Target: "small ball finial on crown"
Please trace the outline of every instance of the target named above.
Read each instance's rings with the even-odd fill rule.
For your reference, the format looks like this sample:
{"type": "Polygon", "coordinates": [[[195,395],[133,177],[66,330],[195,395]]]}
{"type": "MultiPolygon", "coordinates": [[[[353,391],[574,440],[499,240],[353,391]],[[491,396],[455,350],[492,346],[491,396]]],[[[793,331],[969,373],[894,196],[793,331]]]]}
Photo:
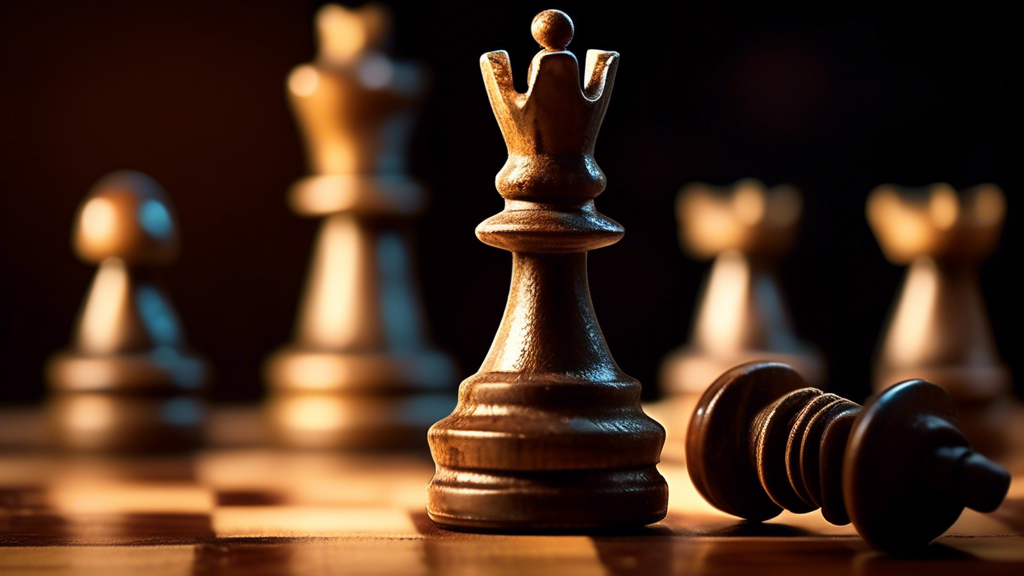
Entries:
{"type": "Polygon", "coordinates": [[[593,156],[596,139],[609,101],[619,57],[615,51],[587,50],[582,87],[578,60],[572,52],[565,50],[574,33],[573,23],[564,12],[549,9],[533,18],[532,33],[543,49],[533,57],[528,69],[527,92],[521,93],[515,89],[508,52],[494,51],[483,54],[480,63],[490,102],[508,148],[509,158],[496,180],[497,189],[506,199],[571,198],[586,200],[596,198],[604,189],[606,181],[593,156]]]}
{"type": "Polygon", "coordinates": [[[531,31],[534,38],[546,51],[564,51],[574,36],[574,24],[568,15],[560,10],[550,9],[539,13],[533,20],[531,26],[531,31]]]}

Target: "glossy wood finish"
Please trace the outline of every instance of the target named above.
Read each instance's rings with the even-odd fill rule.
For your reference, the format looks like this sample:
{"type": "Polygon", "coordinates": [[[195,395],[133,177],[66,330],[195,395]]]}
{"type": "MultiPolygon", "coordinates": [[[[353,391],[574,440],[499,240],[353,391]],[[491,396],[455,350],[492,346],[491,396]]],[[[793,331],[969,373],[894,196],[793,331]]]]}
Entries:
{"type": "Polygon", "coordinates": [[[701,395],[720,374],[738,364],[760,360],[790,364],[816,386],[824,386],[824,360],[816,349],[799,338],[793,329],[787,305],[777,275],[777,263],[795,244],[802,208],[802,199],[795,187],[784,185],[768,188],[759,180],[748,178],[723,188],[694,182],[681,189],[675,202],[682,248],[696,259],[714,259],[696,307],[690,341],[667,356],[662,363],[659,378],[666,400],[663,412],[668,433],[665,459],[684,460],[685,433],[689,416],[701,395]]]}
{"type": "Polygon", "coordinates": [[[919,549],[947,530],[966,507],[983,512],[995,510],[1005,498],[1011,480],[1007,471],[970,449],[969,443],[956,427],[956,408],[942,387],[922,380],[907,381],[891,387],[862,407],[811,387],[791,367],[773,363],[749,363],[726,372],[704,393],[692,418],[687,439],[687,469],[696,489],[717,509],[755,521],[767,520],[783,512],[805,513],[821,507],[825,519],[834,524],[853,523],[859,533],[873,545],[893,552],[919,549]]]}
{"type": "Polygon", "coordinates": [[[942,182],[924,188],[907,189],[885,184],[872,191],[867,204],[867,218],[884,254],[893,264],[910,266],[876,354],[873,386],[876,392],[906,378],[924,378],[946,387],[959,408],[962,427],[972,442],[992,452],[1003,451],[1009,443],[1005,433],[1011,413],[1011,375],[999,356],[980,289],[978,273],[980,262],[994,251],[1002,231],[1006,202],[1001,189],[988,183],[959,192],[942,182]]]}
{"type": "Polygon", "coordinates": [[[253,444],[265,437],[259,412],[251,409],[218,409],[210,413],[210,447],[190,456],[122,458],[103,455],[58,455],[34,450],[24,429],[38,426],[42,413],[0,412],[0,573],[25,574],[310,574],[462,575],[467,574],[824,574],[972,574],[1018,574],[1024,566],[1024,493],[1019,487],[1024,461],[1011,462],[1017,472],[1011,494],[996,513],[983,515],[967,509],[947,534],[914,556],[895,556],[872,549],[850,526],[831,526],[818,515],[784,513],[767,524],[746,522],[711,508],[696,492],[681,466],[659,465],[672,488],[668,517],[651,527],[633,531],[603,531],[585,535],[510,535],[451,532],[434,525],[423,510],[424,487],[435,467],[425,458],[266,449],[253,444]],[[242,432],[254,435],[246,441],[235,436],[242,432]]]}
{"type": "Polygon", "coordinates": [[[89,450],[175,450],[197,446],[202,438],[204,405],[201,393],[209,372],[205,362],[190,351],[176,313],[156,277],[155,266],[169,262],[177,253],[179,240],[172,204],[158,183],[140,172],[116,171],[100,179],[80,207],[73,234],[74,249],[84,261],[100,264],[74,328],[72,345],[54,354],[46,365],[46,377],[51,389],[50,414],[53,440],[61,447],[89,450]]]}
{"type": "Polygon", "coordinates": [[[425,72],[413,64],[393,61],[379,52],[390,34],[390,15],[385,7],[371,4],[355,10],[329,4],[316,13],[321,52],[315,62],[297,67],[288,78],[289,98],[306,142],[312,175],[294,184],[289,200],[296,213],[322,219],[292,342],[268,358],[265,373],[272,392],[267,407],[280,441],[291,446],[360,448],[424,448],[427,427],[454,407],[455,367],[447,355],[431,346],[417,283],[409,229],[412,218],[422,211],[426,198],[423,189],[405,173],[406,149],[413,119],[425,94],[425,72]]]}
{"type": "Polygon", "coordinates": [[[495,183],[506,202],[505,211],[484,221],[476,230],[482,242],[513,252],[513,277],[507,307],[494,342],[478,373],[462,382],[456,411],[433,426],[428,436],[437,471],[428,487],[427,509],[431,519],[443,526],[461,529],[508,530],[568,530],[640,526],[657,521],[666,514],[667,484],[656,468],[664,438],[664,429],[644,414],[640,406],[640,383],[622,373],[612,358],[595,316],[587,282],[587,251],[614,243],[624,234],[619,224],[595,211],[593,199],[605,188],[605,178],[593,158],[595,139],[609,101],[619,54],[612,52],[588,51],[585,88],[581,91],[576,57],[564,49],[572,35],[572,23],[564,13],[549,10],[538,15],[533,24],[534,36],[543,49],[531,63],[527,94],[516,93],[506,52],[493,52],[481,56],[481,66],[491,104],[508,147],[509,157],[495,183]]]}

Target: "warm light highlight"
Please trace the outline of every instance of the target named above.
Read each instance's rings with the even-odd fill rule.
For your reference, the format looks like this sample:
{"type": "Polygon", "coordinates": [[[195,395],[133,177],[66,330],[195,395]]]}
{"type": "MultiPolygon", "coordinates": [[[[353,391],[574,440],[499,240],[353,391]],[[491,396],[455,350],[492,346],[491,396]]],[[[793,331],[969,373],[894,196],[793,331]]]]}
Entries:
{"type": "Polygon", "coordinates": [[[319,59],[338,64],[348,63],[361,53],[382,43],[390,29],[390,13],[386,7],[375,4],[369,4],[357,9],[352,9],[328,3],[316,13],[316,20],[320,49],[319,59]]]}
{"type": "Polygon", "coordinates": [[[220,537],[265,537],[282,536],[291,537],[337,535],[384,534],[390,537],[405,536],[412,538],[422,538],[406,511],[390,507],[358,508],[344,508],[284,506],[265,507],[234,506],[217,508],[214,512],[212,522],[215,533],[220,537]]]}
{"type": "Polygon", "coordinates": [[[85,351],[96,354],[116,352],[123,339],[122,329],[128,313],[130,281],[126,264],[119,258],[108,258],[103,260],[88,293],[89,295],[83,310],[78,335],[78,344],[85,351]]]}
{"type": "Polygon", "coordinates": [[[84,241],[91,244],[105,245],[111,243],[112,238],[118,230],[117,208],[112,200],[102,197],[97,197],[88,201],[82,210],[81,221],[81,231],[84,241]]]}
{"type": "Polygon", "coordinates": [[[934,329],[935,309],[939,294],[939,272],[935,261],[928,257],[923,257],[915,261],[910,267],[886,341],[886,354],[888,362],[895,365],[904,365],[916,363],[919,359],[930,356],[929,347],[934,346],[935,340],[932,336],[934,329]]]}
{"type": "Polygon", "coordinates": [[[66,403],[62,417],[65,421],[67,427],[83,434],[91,431],[104,430],[109,427],[110,423],[118,419],[117,408],[111,400],[101,395],[79,395],[74,402],[66,403]]]}
{"type": "Polygon", "coordinates": [[[372,254],[367,254],[364,247],[373,245],[361,238],[362,232],[359,224],[352,215],[338,214],[325,220],[319,236],[301,313],[299,329],[301,340],[324,349],[337,349],[366,347],[374,336],[365,332],[379,326],[379,322],[363,317],[374,312],[362,304],[372,299],[365,293],[375,289],[366,282],[374,276],[363,271],[372,264],[372,254]]]}
{"type": "Polygon", "coordinates": [[[929,198],[928,207],[929,213],[934,224],[939,230],[949,230],[956,223],[959,216],[959,201],[955,190],[948,186],[936,186],[933,189],[929,198]]]}
{"type": "Polygon", "coordinates": [[[762,190],[755,186],[747,184],[742,184],[740,188],[736,191],[732,199],[732,206],[738,220],[744,224],[749,225],[757,224],[764,216],[766,208],[766,203],[765,196],[762,190]]]}
{"type": "Polygon", "coordinates": [[[735,329],[744,324],[749,308],[750,269],[745,257],[737,251],[728,251],[723,253],[716,259],[704,292],[704,296],[695,328],[695,336],[700,346],[710,354],[727,356],[743,346],[744,331],[735,329]]]}
{"type": "Polygon", "coordinates": [[[212,511],[215,506],[215,498],[212,491],[204,487],[183,483],[130,482],[107,479],[96,479],[69,477],[55,480],[47,491],[46,497],[49,504],[61,512],[105,514],[128,513],[138,514],[143,513],[203,514],[212,511]]]}
{"type": "Polygon", "coordinates": [[[280,401],[278,408],[278,417],[287,422],[290,427],[307,431],[331,431],[338,427],[338,422],[343,422],[352,416],[344,409],[351,404],[337,401],[333,398],[316,395],[296,396],[280,401]]]}
{"type": "Polygon", "coordinates": [[[319,72],[313,67],[308,65],[304,65],[296,68],[290,75],[288,81],[289,90],[295,95],[301,97],[306,97],[312,95],[316,90],[320,82],[319,72]]]}

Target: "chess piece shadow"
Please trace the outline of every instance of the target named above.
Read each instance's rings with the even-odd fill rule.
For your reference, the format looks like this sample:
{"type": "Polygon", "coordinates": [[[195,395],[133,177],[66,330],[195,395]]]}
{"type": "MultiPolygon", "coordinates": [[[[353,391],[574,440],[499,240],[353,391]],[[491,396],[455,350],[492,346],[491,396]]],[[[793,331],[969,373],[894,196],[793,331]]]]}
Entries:
{"type": "Polygon", "coordinates": [[[945,387],[959,408],[961,427],[974,444],[995,455],[1004,452],[1009,443],[1007,436],[1014,407],[1010,394],[1011,376],[1007,367],[1000,361],[980,288],[978,269],[981,261],[995,250],[1005,219],[1005,197],[999,188],[989,183],[958,192],[946,184],[935,184],[925,188],[906,189],[884,184],[873,190],[867,202],[867,219],[887,259],[895,265],[910,265],[876,353],[873,382],[875,392],[907,378],[923,378],[945,387]]]}
{"type": "Polygon", "coordinates": [[[674,569],[678,562],[674,553],[675,543],[670,532],[663,532],[649,527],[635,534],[618,536],[614,535],[591,536],[590,538],[597,553],[597,558],[606,574],[613,576],[625,576],[655,574],[670,574],[679,573],[674,569]]]}
{"type": "Polygon", "coordinates": [[[795,188],[785,185],[767,188],[759,180],[748,178],[722,189],[698,182],[686,185],[677,196],[676,206],[682,248],[697,259],[715,259],[697,304],[690,342],[665,357],[658,378],[665,398],[659,407],[668,435],[663,457],[667,460],[682,462],[685,458],[685,434],[690,414],[704,390],[723,372],[736,365],[756,360],[781,362],[792,366],[816,386],[823,386],[825,368],[821,354],[795,334],[778,277],[777,263],[795,244],[802,208],[801,196],[795,188]]]}
{"type": "Polygon", "coordinates": [[[566,14],[550,9],[535,17],[531,31],[542,48],[530,65],[528,92],[516,92],[506,51],[484,53],[480,62],[491,105],[510,152],[495,182],[506,204],[503,211],[479,224],[476,233],[481,242],[513,252],[513,274],[508,303],[496,336],[479,372],[462,382],[457,409],[430,429],[429,442],[437,470],[427,489],[429,517],[444,527],[463,530],[540,531],[638,527],[658,521],[666,515],[668,488],[657,468],[665,430],[640,409],[640,383],[624,374],[613,360],[594,313],[587,278],[587,252],[617,242],[625,232],[619,224],[596,211],[594,201],[607,183],[593,156],[598,131],[608,105],[619,56],[614,52],[591,50],[587,55],[582,91],[577,58],[565,49],[573,35],[573,24],[566,14]]]}
{"type": "Polygon", "coordinates": [[[983,512],[995,511],[1007,494],[1011,476],[972,448],[957,426],[956,408],[948,393],[940,386],[921,380],[905,381],[886,390],[862,406],[811,387],[791,367],[774,363],[748,363],[725,372],[703,395],[692,418],[687,438],[687,470],[697,490],[712,505],[725,512],[757,522],[774,517],[784,509],[801,514],[820,508],[825,519],[836,525],[851,523],[872,546],[899,553],[920,549],[947,530],[966,507],[983,512]]]}
{"type": "Polygon", "coordinates": [[[815,534],[801,528],[784,524],[773,523],[769,524],[755,521],[742,521],[723,528],[701,532],[701,536],[712,537],[767,537],[774,538],[797,537],[809,537],[815,534]]]}
{"type": "Polygon", "coordinates": [[[426,72],[413,64],[393,61],[380,52],[390,34],[390,13],[380,5],[370,4],[355,10],[327,4],[316,15],[321,50],[315,62],[297,67],[288,78],[288,95],[306,142],[309,162],[314,175],[298,181],[290,190],[290,204],[299,215],[322,218],[293,341],[268,358],[264,372],[271,391],[268,401],[270,420],[279,440],[288,446],[359,449],[425,449],[426,428],[454,407],[454,363],[430,344],[421,298],[415,280],[410,223],[426,206],[426,192],[405,173],[406,150],[413,119],[426,93],[426,72]]]}
{"type": "Polygon", "coordinates": [[[192,352],[185,341],[185,333],[170,302],[156,275],[156,268],[175,259],[179,246],[178,229],[170,199],[157,182],[140,172],[119,171],[105,176],[95,184],[78,211],[73,237],[74,248],[81,259],[99,266],[75,325],[73,343],[66,349],[55,353],[47,362],[46,377],[52,392],[48,411],[53,439],[58,446],[72,449],[110,451],[149,451],[189,449],[198,446],[203,439],[204,421],[203,388],[210,374],[206,362],[192,352]]]}

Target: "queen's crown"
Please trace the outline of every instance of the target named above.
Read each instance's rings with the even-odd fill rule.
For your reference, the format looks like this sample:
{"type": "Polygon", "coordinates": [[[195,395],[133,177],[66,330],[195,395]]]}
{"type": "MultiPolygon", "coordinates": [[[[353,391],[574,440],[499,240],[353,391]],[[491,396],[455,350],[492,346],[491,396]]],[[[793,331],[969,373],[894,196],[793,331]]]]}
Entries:
{"type": "Polygon", "coordinates": [[[496,179],[497,188],[505,199],[540,200],[566,198],[593,199],[605,188],[605,178],[593,157],[595,143],[609,100],[619,57],[617,52],[589,50],[585,61],[586,85],[581,89],[577,58],[565,49],[575,33],[569,16],[559,10],[547,10],[537,15],[532,22],[532,35],[543,48],[532,60],[528,73],[528,88],[525,94],[515,91],[508,54],[504,51],[488,52],[481,57],[481,67],[491,105],[508,148],[509,158],[496,179]]]}

